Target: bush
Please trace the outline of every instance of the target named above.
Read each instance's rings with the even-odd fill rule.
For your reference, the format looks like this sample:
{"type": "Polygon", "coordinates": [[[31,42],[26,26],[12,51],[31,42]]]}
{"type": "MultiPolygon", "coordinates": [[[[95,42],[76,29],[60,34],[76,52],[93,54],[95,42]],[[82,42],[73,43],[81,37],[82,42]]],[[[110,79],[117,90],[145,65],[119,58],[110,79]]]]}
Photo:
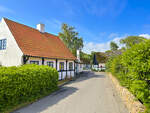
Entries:
{"type": "Polygon", "coordinates": [[[148,98],[150,95],[149,96],[150,93],[148,88],[148,84],[144,81],[140,80],[135,80],[134,82],[133,80],[131,87],[130,86],[130,91],[139,99],[143,102],[145,103],[149,103],[150,101],[150,99],[148,98]]]}
{"type": "Polygon", "coordinates": [[[138,99],[144,103],[149,110],[150,107],[150,41],[146,41],[146,42],[141,43],[133,46],[129,49],[125,51],[122,55],[109,59],[106,65],[108,71],[112,72],[113,75],[117,77],[121,84],[122,85],[128,88],[138,99]]]}
{"type": "Polygon", "coordinates": [[[58,76],[58,72],[54,69],[47,66],[29,65],[23,65],[25,66],[15,67],[1,67],[0,70],[0,112],[4,111],[8,109],[12,109],[13,107],[23,103],[32,101],[38,98],[42,95],[48,94],[56,90],[57,88],[58,76]]]}

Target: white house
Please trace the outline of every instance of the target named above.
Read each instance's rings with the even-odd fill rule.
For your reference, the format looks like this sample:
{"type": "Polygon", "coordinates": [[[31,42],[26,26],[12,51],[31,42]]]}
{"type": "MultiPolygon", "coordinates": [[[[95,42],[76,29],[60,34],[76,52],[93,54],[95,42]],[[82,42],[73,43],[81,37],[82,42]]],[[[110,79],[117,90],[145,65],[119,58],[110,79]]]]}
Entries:
{"type": "Polygon", "coordinates": [[[1,22],[0,23],[0,64],[4,66],[17,66],[25,64],[30,64],[47,65],[56,68],[59,72],[59,79],[63,79],[72,77],[75,75],[76,67],[75,69],[75,64],[76,58],[64,44],[59,37],[46,32],[45,32],[44,28],[44,24],[38,24],[36,29],[19,23],[13,21],[5,18],[2,18],[1,22]]]}

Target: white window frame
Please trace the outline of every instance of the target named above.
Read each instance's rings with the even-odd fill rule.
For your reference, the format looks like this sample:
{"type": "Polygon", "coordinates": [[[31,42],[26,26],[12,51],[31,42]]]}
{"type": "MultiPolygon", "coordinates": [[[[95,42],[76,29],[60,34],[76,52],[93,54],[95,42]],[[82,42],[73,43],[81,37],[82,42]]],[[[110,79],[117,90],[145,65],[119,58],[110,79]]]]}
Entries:
{"type": "Polygon", "coordinates": [[[59,69],[60,71],[64,71],[65,69],[65,62],[60,62],[59,63],[59,69]],[[60,65],[62,64],[60,63],[63,63],[63,69],[61,69],[60,65]]]}
{"type": "Polygon", "coordinates": [[[39,65],[40,62],[36,60],[30,60],[30,64],[33,64],[39,65]],[[31,63],[31,62],[32,62],[33,63],[31,63]]]}
{"type": "Polygon", "coordinates": [[[0,39],[0,50],[6,50],[7,43],[7,39],[0,39]]]}
{"type": "Polygon", "coordinates": [[[47,61],[47,66],[54,67],[54,61],[47,61]],[[51,64],[53,65],[48,65],[51,64]]]}
{"type": "Polygon", "coordinates": [[[69,62],[69,70],[72,70],[73,70],[73,63],[74,62],[69,62]],[[72,63],[72,68],[70,69],[70,64],[72,63]]]}

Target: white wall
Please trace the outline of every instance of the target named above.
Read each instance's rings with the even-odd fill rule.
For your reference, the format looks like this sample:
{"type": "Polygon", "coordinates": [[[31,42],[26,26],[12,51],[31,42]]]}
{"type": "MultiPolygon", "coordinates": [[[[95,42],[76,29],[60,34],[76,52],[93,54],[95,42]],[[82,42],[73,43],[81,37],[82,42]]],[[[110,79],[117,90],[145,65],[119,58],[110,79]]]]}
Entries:
{"type": "MultiPolygon", "coordinates": [[[[64,70],[66,70],[66,60],[58,60],[57,65],[57,70],[61,70],[59,68],[59,64],[60,62],[64,62],[64,70]]],[[[59,72],[59,78],[60,80],[62,76],[62,79],[65,79],[66,77],[66,71],[62,72],[59,72]],[[61,76],[61,74],[62,74],[62,75],[61,76]]],[[[67,71],[67,77],[69,78],[74,77],[74,71],[67,71]]],[[[70,60],[67,62],[67,70],[69,70],[69,62],[73,62],[73,70],[74,68],[74,61],[70,60]]]]}
{"type": "MultiPolygon", "coordinates": [[[[0,39],[5,39],[7,40],[6,49],[7,50],[0,50],[0,64],[2,64],[4,66],[18,66],[23,64],[23,53],[19,47],[16,41],[8,27],[3,18],[0,23],[0,39]]],[[[30,63],[31,60],[38,61],[39,61],[39,65],[42,65],[42,60],[43,59],[39,58],[30,57],[28,61],[27,60],[27,64],[31,64],[30,63]]],[[[64,62],[64,70],[66,70],[66,60],[58,60],[57,65],[57,70],[59,70],[59,64],[60,62],[64,62]]],[[[54,68],[56,68],[56,60],[54,59],[55,60],[49,59],[45,59],[44,65],[47,65],[47,61],[53,61],[54,63],[54,68]]],[[[73,76],[72,77],[74,76],[74,71],[69,72],[69,70],[67,73],[69,78],[69,76],[73,76]]],[[[68,64],[67,69],[68,70],[69,68],[69,62],[73,62],[73,69],[74,67],[74,62],[71,60],[69,60],[67,66],[68,64]]],[[[64,71],[63,73],[63,77],[64,79],[66,75],[66,71],[64,71]]],[[[61,78],[61,75],[60,76],[61,78]]]]}
{"type": "MultiPolygon", "coordinates": [[[[74,71],[70,71],[68,71],[67,74],[68,78],[74,77],[74,71]]],[[[68,61],[67,68],[69,70],[69,63],[72,62],[73,64],[73,70],[74,70],[74,61],[68,61]]]]}
{"type": "MultiPolygon", "coordinates": [[[[27,60],[27,64],[30,64],[30,61],[39,61],[39,65],[42,65],[42,58],[40,58],[30,57],[28,61],[27,60]]],[[[62,71],[64,72],[59,72],[59,80],[67,78],[66,77],[66,71],[62,71]]],[[[47,65],[47,62],[50,61],[54,62],[54,68],[56,68],[56,60],[54,59],[44,59],[44,65],[47,65]]],[[[66,70],[66,60],[58,60],[57,63],[57,68],[58,72],[60,69],[59,68],[59,64],[60,62],[64,62],[64,70],[66,70]]],[[[67,71],[67,77],[69,78],[74,77],[74,71],[67,71]]],[[[73,64],[73,70],[74,68],[74,61],[70,60],[67,62],[67,70],[69,70],[69,62],[72,62],[73,64]]]]}
{"type": "MultiPolygon", "coordinates": [[[[64,70],[66,70],[66,60],[58,60],[57,63],[57,68],[58,72],[60,69],[59,68],[59,64],[60,62],[64,62],[64,70]]],[[[59,79],[65,79],[66,75],[66,71],[62,71],[64,72],[59,72],[59,79]]]]}
{"type": "Polygon", "coordinates": [[[77,68],[77,73],[79,73],[83,71],[83,64],[78,64],[80,63],[76,64],[77,68]]]}
{"type": "Polygon", "coordinates": [[[99,63],[99,67],[102,67],[100,66],[105,67],[105,63],[99,63]]]}
{"type": "Polygon", "coordinates": [[[23,63],[23,59],[22,58],[23,54],[21,50],[18,46],[15,39],[14,38],[7,25],[4,20],[3,18],[0,23],[0,41],[1,39],[5,39],[7,40],[6,49],[7,50],[0,50],[0,63],[4,66],[17,66],[22,64],[23,63]]]}

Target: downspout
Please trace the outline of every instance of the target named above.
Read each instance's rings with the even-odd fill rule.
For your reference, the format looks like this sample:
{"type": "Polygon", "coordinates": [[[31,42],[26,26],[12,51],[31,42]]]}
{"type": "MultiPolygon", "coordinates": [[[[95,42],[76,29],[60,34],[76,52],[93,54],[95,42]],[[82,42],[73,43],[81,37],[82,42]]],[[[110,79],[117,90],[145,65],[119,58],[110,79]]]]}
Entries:
{"type": "Polygon", "coordinates": [[[29,56],[25,55],[23,55],[23,64],[26,64],[29,59],[29,56]]]}
{"type": "Polygon", "coordinates": [[[58,60],[56,58],[56,69],[58,72],[57,68],[57,64],[58,60]]]}
{"type": "Polygon", "coordinates": [[[75,73],[76,69],[75,62],[74,60],[74,78],[76,78],[76,71],[75,73]]]}
{"type": "Polygon", "coordinates": [[[42,58],[42,65],[44,65],[44,58],[42,58]]]}
{"type": "Polygon", "coordinates": [[[67,73],[68,61],[66,59],[66,78],[68,78],[67,73]]]}

